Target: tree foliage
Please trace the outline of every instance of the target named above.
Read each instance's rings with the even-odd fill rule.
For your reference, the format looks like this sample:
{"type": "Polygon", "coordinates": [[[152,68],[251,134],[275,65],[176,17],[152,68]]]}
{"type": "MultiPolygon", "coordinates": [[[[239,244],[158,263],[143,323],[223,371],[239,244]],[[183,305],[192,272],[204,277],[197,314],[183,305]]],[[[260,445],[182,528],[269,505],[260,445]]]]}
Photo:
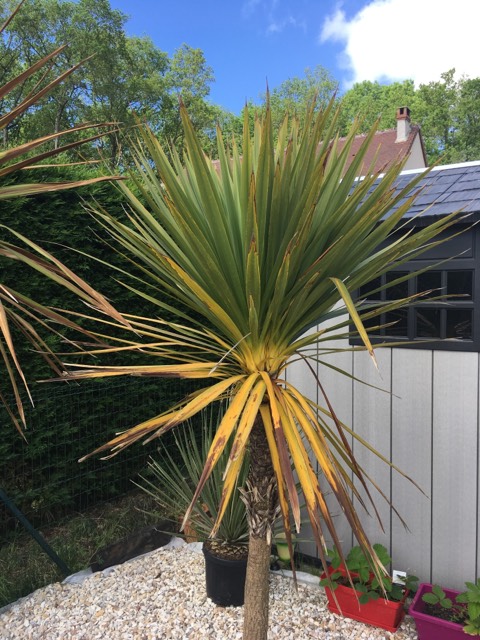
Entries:
{"type": "MultiPolygon", "coordinates": [[[[88,58],[81,75],[72,76],[45,99],[3,130],[4,144],[18,144],[28,139],[70,127],[79,122],[96,121],[122,122],[123,134],[109,134],[100,145],[102,154],[114,164],[125,163],[129,153],[128,130],[137,124],[135,116],[148,123],[160,138],[181,150],[184,142],[177,104],[181,97],[198,132],[204,151],[216,158],[215,128],[220,123],[227,141],[234,134],[241,134],[244,119],[209,102],[209,91],[215,75],[200,49],[181,43],[171,57],[156,46],[149,37],[128,37],[125,32],[126,16],[120,11],[111,8],[109,0],[30,0],[0,38],[0,82],[66,42],[70,43],[57,59],[51,73],[59,73],[83,59],[88,58]]],[[[413,123],[420,124],[429,162],[440,161],[444,163],[478,159],[480,155],[480,86],[480,78],[456,78],[452,68],[443,73],[439,79],[415,87],[412,80],[383,84],[367,81],[357,83],[337,99],[342,105],[340,131],[345,134],[356,116],[361,118],[360,131],[366,132],[379,117],[379,129],[395,128],[395,113],[399,106],[410,106],[413,123]]],[[[288,78],[271,90],[270,101],[272,121],[276,132],[285,113],[293,114],[302,125],[308,104],[315,94],[318,105],[324,105],[339,88],[339,83],[325,67],[318,65],[300,76],[288,78]]],[[[39,78],[32,79],[1,99],[0,106],[4,111],[18,104],[39,78]]],[[[253,133],[255,118],[264,112],[264,94],[259,104],[249,103],[250,129],[253,133]]],[[[0,20],[4,20],[15,5],[17,0],[0,0],[0,20]]],[[[97,157],[98,148],[85,148],[84,155],[97,157]]]]}
{"type": "Polygon", "coordinates": [[[442,164],[480,159],[480,88],[480,78],[455,78],[455,69],[451,69],[441,74],[440,79],[415,87],[412,80],[384,85],[377,82],[364,81],[355,85],[342,96],[342,125],[344,134],[356,115],[361,119],[361,129],[367,131],[376,119],[380,118],[379,129],[395,128],[395,116],[398,106],[408,106],[411,110],[413,123],[420,124],[429,164],[438,161],[442,164]]]}
{"type": "Polygon", "coordinates": [[[339,421],[319,380],[320,405],[286,380],[285,371],[292,359],[317,360],[337,349],[327,340],[350,336],[348,313],[373,361],[375,354],[362,322],[377,317],[387,305],[390,311],[409,304],[412,298],[389,300],[379,305],[353,301],[350,293],[429,248],[432,241],[456,221],[456,213],[394,239],[393,235],[412,202],[401,203],[421,179],[420,175],[398,192],[392,187],[402,167],[400,163],[389,168],[379,182],[376,175],[355,179],[375,132],[372,128],[348,168],[351,146],[358,129],[355,123],[342,150],[330,143],[338,124],[333,102],[323,111],[309,110],[303,127],[285,120],[275,137],[268,108],[251,133],[246,112],[241,157],[237,146],[227,153],[220,130],[218,134],[219,171],[208,161],[184,106],[180,108],[187,150],[183,158],[174,149],[171,158],[152,132],[140,127],[133,181],[145,204],[122,181],[117,185],[125,197],[126,213],[119,218],[103,208],[93,207],[92,212],[117,243],[120,258],[128,261],[118,277],[123,278],[132,263],[143,271],[134,288],[138,296],[157,306],[156,314],[140,317],[127,308],[122,319],[95,318],[106,326],[91,333],[105,341],[113,326],[119,332],[109,340],[109,348],[80,349],[79,356],[123,356],[134,350],[143,361],[132,363],[65,363],[65,379],[79,380],[125,376],[177,378],[201,382],[201,388],[167,410],[114,437],[95,451],[117,454],[138,440],[157,438],[214,403],[228,399],[229,405],[216,432],[185,521],[230,438],[234,438],[217,517],[211,535],[216,534],[234,491],[249,442],[250,461],[248,481],[242,493],[246,505],[250,534],[247,576],[244,638],[266,638],[266,627],[257,635],[253,630],[259,609],[268,608],[268,573],[272,526],[280,510],[291,553],[291,526],[301,529],[300,503],[303,498],[322,562],[326,562],[323,540],[329,535],[341,553],[335,522],[311,461],[311,454],[362,548],[372,560],[372,571],[381,576],[381,564],[369,542],[353,501],[360,497],[358,480],[373,505],[369,485],[374,482],[356,459],[358,439],[354,431],[339,421]],[[259,599],[252,576],[264,575],[259,599]],[[166,321],[164,311],[175,311],[178,321],[166,321]],[[355,451],[347,442],[356,438],[355,451]]]}
{"type": "Polygon", "coordinates": [[[389,85],[382,85],[377,82],[365,81],[356,84],[342,96],[342,118],[341,127],[345,134],[356,116],[361,119],[360,130],[364,132],[368,131],[379,118],[379,130],[394,128],[396,122],[395,118],[397,107],[408,106],[412,109],[412,104],[415,90],[413,81],[407,80],[403,82],[396,82],[389,85]]]}
{"type": "MultiPolygon", "coordinates": [[[[44,357],[53,370],[59,373],[55,356],[32,323],[31,308],[35,309],[43,318],[37,318],[39,326],[45,328],[49,320],[55,322],[59,314],[51,308],[43,306],[27,297],[25,293],[2,282],[0,286],[0,356],[2,364],[2,375],[0,381],[0,401],[5,407],[12,421],[21,434],[22,430],[20,422],[25,426],[25,413],[20,391],[21,386],[30,397],[28,384],[15,347],[14,332],[18,332],[24,344],[29,344],[44,357]],[[4,393],[4,381],[15,397],[16,415],[4,393]]],[[[40,162],[60,155],[61,150],[73,150],[85,141],[84,135],[86,131],[94,134],[85,139],[89,142],[98,141],[102,134],[97,132],[101,126],[88,124],[56,131],[52,134],[28,140],[20,145],[9,145],[7,135],[5,147],[0,153],[0,202],[31,195],[51,193],[59,190],[98,183],[106,179],[101,176],[89,176],[83,180],[72,180],[52,182],[28,182],[23,174],[19,185],[9,183],[15,173],[32,169],[40,162]],[[58,140],[67,138],[76,133],[80,138],[58,147],[58,140]],[[53,149],[46,148],[51,141],[55,142],[53,149]]],[[[65,47],[58,47],[22,70],[18,68],[12,78],[5,78],[0,90],[5,110],[0,112],[0,131],[4,131],[44,97],[70,78],[79,65],[71,66],[58,75],[35,84],[24,97],[17,90],[30,81],[34,75],[54,63],[65,47]],[[9,98],[13,95],[15,99],[12,103],[9,98]]],[[[21,255],[23,262],[39,272],[50,270],[53,280],[60,281],[72,292],[71,285],[84,299],[94,303],[94,297],[100,305],[111,306],[104,298],[91,290],[86,283],[37,245],[4,226],[5,216],[3,214],[0,226],[0,254],[6,258],[21,255]],[[21,249],[10,241],[4,238],[9,232],[16,238],[22,237],[29,249],[21,249]]],[[[0,27],[0,37],[17,15],[23,4],[22,0],[0,27]]],[[[83,332],[80,326],[68,321],[69,326],[83,332]]]]}
{"type": "MultiPolygon", "coordinates": [[[[182,96],[197,127],[205,132],[206,143],[215,127],[217,111],[207,100],[211,84],[214,80],[213,71],[207,64],[203,52],[182,44],[171,58],[153,44],[149,37],[127,37],[124,29],[127,16],[112,8],[107,0],[31,0],[7,27],[0,42],[1,55],[0,76],[10,76],[15,69],[20,70],[64,43],[69,45],[57,58],[51,73],[59,74],[76,62],[86,59],[82,73],[70,78],[5,131],[4,143],[17,144],[26,139],[68,128],[79,122],[106,121],[121,123],[124,129],[136,124],[135,115],[144,120],[160,135],[176,144],[182,144],[178,113],[178,98],[182,96]]],[[[114,165],[119,162],[124,145],[118,134],[112,134],[103,139],[102,152],[114,165]]],[[[9,107],[26,95],[38,78],[32,78],[9,97],[9,107]]],[[[4,20],[15,6],[17,0],[0,0],[0,20],[4,20]]]]}
{"type": "Polygon", "coordinates": [[[469,79],[467,78],[461,81],[459,93],[459,99],[456,111],[457,135],[457,150],[458,154],[455,159],[460,159],[465,161],[476,160],[480,159],[480,78],[469,79]]]}
{"type": "Polygon", "coordinates": [[[270,98],[270,104],[272,123],[275,129],[279,128],[286,114],[298,117],[301,126],[305,120],[309,105],[315,100],[317,109],[322,109],[329,103],[338,86],[337,82],[326,68],[318,64],[314,69],[307,68],[303,78],[295,77],[287,79],[271,91],[270,98]]]}
{"type": "Polygon", "coordinates": [[[456,153],[456,138],[455,113],[457,109],[459,98],[458,84],[454,78],[455,69],[450,70],[441,74],[440,80],[420,85],[415,96],[414,107],[415,121],[421,125],[428,159],[432,162],[442,156],[445,163],[451,162],[456,153]]]}
{"type": "MultiPolygon", "coordinates": [[[[438,162],[442,164],[480,159],[480,78],[456,78],[455,68],[442,73],[439,79],[415,87],[412,79],[387,84],[365,81],[357,83],[338,98],[337,102],[342,105],[338,129],[345,136],[356,117],[360,120],[359,131],[365,133],[378,121],[378,130],[395,129],[397,108],[408,105],[412,114],[412,123],[420,125],[429,163],[438,162]]],[[[285,113],[293,114],[302,124],[307,106],[313,96],[317,95],[319,104],[325,104],[335,91],[338,83],[324,67],[318,66],[312,70],[307,69],[304,76],[289,78],[271,91],[271,121],[278,127],[285,113]]],[[[264,105],[249,104],[250,128],[252,133],[255,118],[264,112],[264,105]]],[[[240,133],[240,124],[238,120],[232,122],[232,132],[240,133]]]]}

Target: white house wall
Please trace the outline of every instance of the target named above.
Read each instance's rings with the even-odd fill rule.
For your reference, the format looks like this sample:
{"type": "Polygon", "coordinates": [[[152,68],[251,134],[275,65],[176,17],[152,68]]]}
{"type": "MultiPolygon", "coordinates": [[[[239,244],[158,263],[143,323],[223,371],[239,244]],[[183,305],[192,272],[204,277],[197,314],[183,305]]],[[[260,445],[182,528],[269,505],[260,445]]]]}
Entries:
{"type": "MultiPolygon", "coordinates": [[[[479,359],[477,353],[405,349],[376,349],[379,373],[374,367],[368,354],[360,352],[329,356],[329,360],[370,384],[386,389],[386,393],[351,380],[321,365],[317,365],[318,374],[339,417],[420,485],[427,497],[408,481],[355,443],[354,450],[357,457],[401,514],[411,531],[406,531],[398,518],[376,491],[372,492],[379,510],[385,531],[381,530],[373,515],[362,515],[362,521],[372,541],[385,544],[392,555],[395,568],[408,570],[424,581],[435,581],[451,588],[461,588],[466,580],[474,580],[480,575],[479,420],[479,359]]],[[[288,369],[288,381],[318,397],[313,379],[305,364],[297,364],[288,369]]],[[[338,529],[346,552],[354,542],[345,520],[337,510],[338,529]]],[[[302,544],[301,549],[308,553],[313,553],[313,546],[302,544]]]]}
{"type": "MultiPolygon", "coordinates": [[[[351,378],[330,371],[326,366],[319,364],[317,360],[318,350],[316,350],[310,364],[314,371],[315,375],[305,363],[297,360],[288,365],[286,377],[289,382],[299,388],[306,395],[317,403],[324,404],[323,397],[315,376],[318,377],[330,401],[335,408],[339,420],[351,425],[353,400],[351,378]]],[[[314,543],[310,541],[313,537],[306,512],[303,516],[302,530],[300,535],[302,551],[310,555],[315,555],[316,551],[314,543]]],[[[351,374],[353,365],[353,355],[350,351],[322,357],[325,362],[335,362],[335,366],[339,367],[351,374]]],[[[351,532],[344,517],[334,505],[336,526],[341,540],[351,545],[351,532]]],[[[326,499],[328,504],[332,504],[332,496],[327,494],[326,499]]],[[[339,340],[334,343],[339,346],[344,346],[344,341],[339,340]]],[[[311,332],[317,331],[316,326],[311,332]]],[[[333,340],[328,346],[334,345],[333,340]]],[[[318,468],[314,462],[317,472],[318,468]]]]}
{"type": "Polygon", "coordinates": [[[413,142],[412,147],[405,165],[404,170],[415,169],[426,167],[425,159],[419,135],[417,135],[413,142]]]}

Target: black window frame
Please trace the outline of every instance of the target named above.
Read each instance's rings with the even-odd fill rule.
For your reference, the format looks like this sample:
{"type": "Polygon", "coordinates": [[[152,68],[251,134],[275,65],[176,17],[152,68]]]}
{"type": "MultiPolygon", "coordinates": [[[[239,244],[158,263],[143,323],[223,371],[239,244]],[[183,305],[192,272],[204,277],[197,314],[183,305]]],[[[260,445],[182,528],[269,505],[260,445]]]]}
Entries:
{"type": "MultiPolygon", "coordinates": [[[[475,227],[451,240],[447,240],[440,250],[432,250],[416,259],[394,268],[388,274],[399,272],[404,273],[416,272],[428,268],[436,272],[441,272],[442,283],[444,287],[448,272],[472,271],[472,299],[457,297],[439,301],[420,299],[405,309],[407,336],[395,335],[393,326],[383,328],[380,334],[373,333],[366,327],[369,338],[373,345],[395,342],[395,348],[405,348],[475,352],[480,352],[480,273],[477,273],[477,258],[480,254],[480,235],[475,227]],[[421,308],[439,310],[440,326],[441,333],[445,336],[447,313],[452,310],[470,310],[472,315],[471,329],[472,339],[424,338],[418,336],[417,323],[417,313],[421,308]]],[[[418,276],[414,276],[404,283],[408,286],[408,295],[414,295],[417,291],[418,276]]],[[[384,312],[366,324],[384,325],[388,320],[384,312]]],[[[356,336],[349,339],[350,345],[359,345],[364,343],[356,336]]],[[[364,287],[354,294],[357,300],[364,300],[364,287]]],[[[377,294],[381,301],[386,301],[388,294],[388,289],[377,294]]],[[[452,228],[451,235],[463,228],[458,226],[452,228]]],[[[445,293],[445,289],[437,293],[432,293],[429,297],[445,293]]],[[[387,274],[384,274],[380,283],[384,284],[387,274]]],[[[373,295],[369,302],[374,302],[373,295]]]]}

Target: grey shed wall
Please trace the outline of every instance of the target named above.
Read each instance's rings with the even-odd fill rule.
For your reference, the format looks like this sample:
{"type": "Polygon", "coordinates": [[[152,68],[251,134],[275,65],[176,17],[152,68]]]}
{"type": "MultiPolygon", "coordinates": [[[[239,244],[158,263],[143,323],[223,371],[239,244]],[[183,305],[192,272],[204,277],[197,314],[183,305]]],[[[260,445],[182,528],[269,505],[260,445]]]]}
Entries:
{"type": "MultiPolygon", "coordinates": [[[[323,365],[313,363],[338,417],[420,485],[426,495],[358,444],[353,444],[355,454],[408,524],[410,532],[406,531],[395,513],[376,491],[372,491],[386,531],[381,530],[374,516],[363,515],[362,519],[372,542],[384,543],[392,555],[394,568],[406,570],[423,580],[461,589],[466,580],[473,581],[480,577],[480,438],[479,415],[480,367],[479,353],[430,349],[380,348],[375,351],[380,369],[378,373],[367,354],[349,352],[329,356],[330,360],[358,378],[383,389],[378,391],[337,373],[323,365]]],[[[435,169],[425,183],[427,187],[407,218],[430,206],[429,215],[443,215],[460,207],[472,212],[480,212],[480,162],[435,169]]],[[[288,367],[287,378],[313,399],[321,401],[313,376],[303,363],[294,363],[288,367]]],[[[355,543],[349,528],[338,509],[333,507],[345,552],[355,543]]],[[[314,545],[301,542],[301,550],[314,555],[314,545]]],[[[411,176],[411,171],[399,181],[402,187],[411,176]]],[[[339,340],[338,346],[348,347],[348,342],[339,340]]],[[[480,313],[477,299],[475,313],[480,313]]],[[[308,526],[302,536],[308,536],[308,526]]]]}
{"type": "MultiPolygon", "coordinates": [[[[461,588],[466,580],[475,580],[480,574],[479,542],[480,538],[479,445],[479,357],[477,353],[382,348],[376,351],[379,368],[378,373],[366,353],[347,353],[331,356],[331,360],[365,382],[382,387],[387,393],[378,391],[340,375],[324,366],[318,364],[318,375],[338,416],[416,482],[427,495],[423,495],[417,488],[358,444],[353,445],[355,454],[408,524],[410,532],[406,531],[396,515],[376,491],[372,491],[385,529],[384,533],[373,516],[363,515],[362,520],[372,542],[382,542],[391,552],[394,568],[407,570],[424,581],[437,582],[451,588],[461,588]]],[[[300,364],[293,364],[288,371],[288,380],[315,397],[317,392],[310,372],[300,364]]],[[[334,509],[345,551],[355,544],[348,526],[338,511],[334,509]]],[[[315,554],[313,545],[304,542],[301,547],[306,553],[315,554]]]]}

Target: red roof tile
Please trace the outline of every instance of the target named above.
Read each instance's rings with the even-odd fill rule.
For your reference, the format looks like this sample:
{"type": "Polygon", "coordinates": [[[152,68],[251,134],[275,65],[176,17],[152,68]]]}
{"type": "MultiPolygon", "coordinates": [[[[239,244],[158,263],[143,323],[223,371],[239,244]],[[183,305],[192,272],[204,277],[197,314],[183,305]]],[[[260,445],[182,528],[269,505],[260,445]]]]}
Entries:
{"type": "MultiPolygon", "coordinates": [[[[383,171],[394,161],[402,159],[410,153],[416,136],[420,135],[420,142],[422,146],[423,154],[425,156],[419,125],[411,125],[410,132],[407,139],[401,142],[396,142],[397,134],[397,129],[391,129],[377,132],[365,155],[361,170],[358,175],[364,175],[372,163],[377,152],[378,154],[374,167],[374,171],[383,171]]],[[[363,134],[355,137],[351,149],[350,158],[348,162],[349,166],[367,136],[363,134]]],[[[339,138],[339,150],[343,148],[346,138],[339,138]]]]}
{"type": "MultiPolygon", "coordinates": [[[[374,165],[374,172],[383,172],[391,163],[404,158],[411,152],[413,144],[418,134],[426,167],[426,156],[419,125],[411,125],[409,134],[406,140],[401,142],[396,142],[397,134],[397,129],[391,129],[377,132],[365,155],[359,176],[365,175],[374,159],[376,153],[379,152],[374,165]]],[[[347,166],[348,167],[359,150],[366,137],[366,134],[360,134],[355,137],[351,147],[351,151],[347,166]]],[[[338,151],[342,149],[346,141],[346,137],[339,138],[338,151]]],[[[219,160],[213,160],[212,163],[219,174],[220,172],[220,164],[219,160]]]]}

